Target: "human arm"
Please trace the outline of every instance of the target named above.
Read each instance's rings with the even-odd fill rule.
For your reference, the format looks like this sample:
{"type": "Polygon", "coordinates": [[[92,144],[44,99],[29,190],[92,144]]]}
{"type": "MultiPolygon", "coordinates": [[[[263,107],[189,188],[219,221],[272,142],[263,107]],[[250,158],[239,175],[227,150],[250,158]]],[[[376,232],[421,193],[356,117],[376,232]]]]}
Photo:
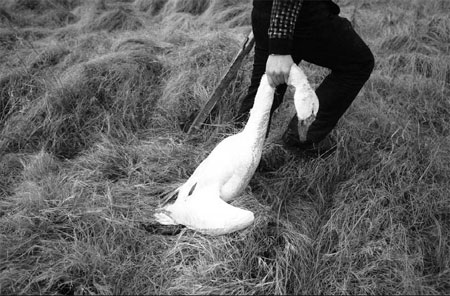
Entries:
{"type": "Polygon", "coordinates": [[[293,47],[293,40],[295,25],[303,0],[273,0],[270,23],[268,32],[269,42],[269,56],[266,65],[266,72],[270,84],[274,87],[280,84],[287,82],[291,65],[294,63],[291,54],[293,47]]]}

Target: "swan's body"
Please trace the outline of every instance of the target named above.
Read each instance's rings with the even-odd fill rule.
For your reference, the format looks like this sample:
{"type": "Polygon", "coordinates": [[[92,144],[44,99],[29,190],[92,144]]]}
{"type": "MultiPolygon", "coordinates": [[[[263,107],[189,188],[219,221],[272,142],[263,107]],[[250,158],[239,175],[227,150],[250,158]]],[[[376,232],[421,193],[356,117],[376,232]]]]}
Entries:
{"type": "Polygon", "coordinates": [[[274,88],[270,87],[266,75],[263,76],[255,98],[254,105],[250,112],[250,116],[244,129],[239,133],[226,138],[219,143],[206,159],[202,161],[192,175],[183,185],[178,188],[178,197],[174,203],[163,206],[162,210],[154,216],[161,224],[182,224],[190,228],[207,234],[216,235],[228,233],[242,229],[250,225],[255,220],[252,212],[231,206],[227,202],[241,194],[254,174],[260,160],[274,95],[274,88]]]}

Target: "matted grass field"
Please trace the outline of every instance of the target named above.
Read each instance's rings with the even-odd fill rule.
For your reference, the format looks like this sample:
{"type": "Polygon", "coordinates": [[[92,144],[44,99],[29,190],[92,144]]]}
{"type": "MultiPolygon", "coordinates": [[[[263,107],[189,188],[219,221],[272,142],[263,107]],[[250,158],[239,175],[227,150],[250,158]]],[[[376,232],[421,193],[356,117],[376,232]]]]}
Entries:
{"type": "MultiPolygon", "coordinates": [[[[333,132],[338,142],[337,151],[327,158],[307,160],[285,153],[272,171],[256,173],[245,193],[232,204],[255,211],[255,223],[243,231],[219,237],[209,237],[184,228],[176,236],[151,233],[152,215],[162,196],[185,180],[222,138],[239,131],[230,122],[248,86],[251,73],[252,53],[246,60],[200,133],[189,137],[183,130],[206,101],[233,58],[250,29],[251,0],[2,0],[0,6],[0,294],[365,294],[450,294],[450,1],[428,0],[340,0],[342,15],[348,17],[376,55],[376,67],[372,76],[333,132]]],[[[328,70],[302,63],[315,87],[328,70]]],[[[285,115],[279,112],[273,131],[287,120],[285,115]]]]}

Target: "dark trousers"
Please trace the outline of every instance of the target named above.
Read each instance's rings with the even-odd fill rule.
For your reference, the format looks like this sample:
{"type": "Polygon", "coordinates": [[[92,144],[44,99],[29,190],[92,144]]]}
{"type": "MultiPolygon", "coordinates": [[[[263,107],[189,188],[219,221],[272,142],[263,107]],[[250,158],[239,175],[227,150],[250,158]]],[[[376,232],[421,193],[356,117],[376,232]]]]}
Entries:
{"type": "MultiPolygon", "coordinates": [[[[368,79],[374,67],[374,57],[369,48],[355,31],[348,20],[330,12],[325,14],[322,10],[319,16],[303,20],[297,20],[294,36],[294,45],[292,56],[294,62],[298,64],[303,60],[324,67],[331,69],[331,73],[326,77],[316,90],[320,105],[316,119],[311,125],[307,133],[307,142],[317,143],[327,136],[334,127],[353,101],[364,84],[368,79]]],[[[261,12],[254,8],[252,12],[252,26],[255,39],[255,52],[251,84],[239,110],[239,116],[244,117],[252,107],[261,77],[265,72],[266,62],[268,58],[268,30],[270,19],[270,14],[266,12],[261,12]]],[[[286,88],[285,84],[277,87],[271,112],[271,115],[282,102],[286,88]]]]}

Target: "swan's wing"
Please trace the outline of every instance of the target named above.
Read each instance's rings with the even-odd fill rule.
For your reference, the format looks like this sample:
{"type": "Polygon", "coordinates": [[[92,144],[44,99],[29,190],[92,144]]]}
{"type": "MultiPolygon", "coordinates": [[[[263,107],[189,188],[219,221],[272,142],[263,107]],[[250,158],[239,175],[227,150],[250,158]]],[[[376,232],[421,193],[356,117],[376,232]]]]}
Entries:
{"type": "Polygon", "coordinates": [[[228,181],[221,186],[220,197],[226,202],[228,202],[240,195],[247,186],[253,176],[260,161],[261,157],[262,147],[259,148],[261,149],[257,149],[246,151],[242,153],[247,153],[246,160],[242,162],[239,169],[235,170],[232,176],[228,180],[228,181]]]}
{"type": "Polygon", "coordinates": [[[218,186],[219,188],[229,180],[236,172],[249,165],[248,155],[247,157],[248,152],[241,148],[242,144],[241,134],[237,134],[226,138],[219,143],[211,152],[199,165],[191,176],[181,188],[180,193],[181,196],[187,196],[193,184],[197,184],[197,188],[204,188],[212,186],[218,186]]]}
{"type": "Polygon", "coordinates": [[[175,204],[177,201],[180,202],[188,198],[192,195],[195,190],[197,183],[195,183],[191,186],[190,186],[192,182],[189,183],[187,182],[183,184],[183,185],[172,191],[166,196],[162,202],[161,206],[157,209],[154,215],[155,219],[161,224],[166,225],[174,225],[179,224],[173,220],[170,215],[170,212],[167,211],[167,208],[171,205],[175,204]],[[186,194],[183,192],[189,190],[186,194]],[[177,195],[176,199],[173,198],[177,195]]]}

